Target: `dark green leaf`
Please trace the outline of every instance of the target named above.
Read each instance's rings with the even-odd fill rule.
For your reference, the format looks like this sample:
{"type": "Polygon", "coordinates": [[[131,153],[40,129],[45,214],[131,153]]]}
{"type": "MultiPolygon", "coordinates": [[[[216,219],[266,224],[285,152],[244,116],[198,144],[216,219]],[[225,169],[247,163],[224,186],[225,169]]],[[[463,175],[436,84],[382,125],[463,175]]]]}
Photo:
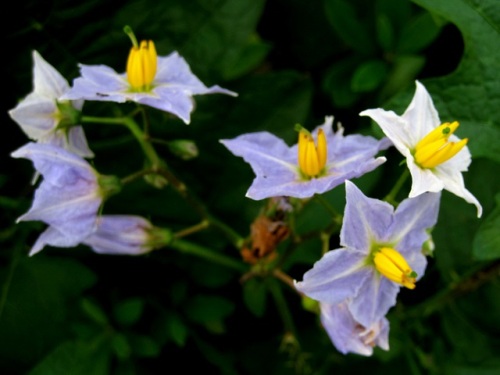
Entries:
{"type": "Polygon", "coordinates": [[[140,319],[144,306],[144,301],[139,298],[133,298],[122,301],[115,306],[114,311],[114,315],[118,323],[122,325],[127,326],[131,325],[135,323],[140,319]]]}
{"type": "Polygon", "coordinates": [[[264,313],[266,308],[267,290],[265,283],[260,280],[253,278],[243,283],[243,298],[245,303],[247,307],[252,313],[258,317],[262,317],[264,313]]]}
{"type": "Polygon", "coordinates": [[[353,92],[365,92],[372,91],[378,87],[386,78],[388,71],[388,66],[384,61],[380,60],[370,60],[365,62],[358,66],[353,75],[351,81],[351,88],[353,92]]]}
{"type": "Polygon", "coordinates": [[[105,375],[109,373],[110,353],[108,343],[101,338],[97,338],[87,341],[66,341],[59,345],[32,370],[28,375],[65,375],[69,374],[74,375],[105,375]]]}
{"type": "Polygon", "coordinates": [[[500,195],[496,195],[497,206],[484,220],[478,230],[474,238],[473,245],[473,254],[476,259],[481,260],[490,260],[500,258],[500,195]]]}
{"type": "Polygon", "coordinates": [[[374,45],[373,40],[370,36],[370,32],[365,24],[358,16],[355,8],[350,2],[343,0],[326,0],[325,3],[326,14],[332,26],[337,33],[346,44],[353,49],[363,54],[370,54],[374,49],[374,45]]]}

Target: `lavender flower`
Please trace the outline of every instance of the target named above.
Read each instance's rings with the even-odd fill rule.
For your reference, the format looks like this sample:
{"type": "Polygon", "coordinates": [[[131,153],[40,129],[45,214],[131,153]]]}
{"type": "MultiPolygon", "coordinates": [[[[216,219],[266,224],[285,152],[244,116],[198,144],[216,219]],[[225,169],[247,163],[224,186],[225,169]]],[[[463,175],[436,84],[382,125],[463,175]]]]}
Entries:
{"type": "Polygon", "coordinates": [[[119,74],[110,67],[103,65],[91,66],[80,64],[81,76],[74,80],[72,88],[63,97],[67,99],[79,99],[120,102],[132,101],[159,109],[174,114],[183,120],[188,125],[190,121],[190,114],[194,107],[193,95],[220,93],[234,96],[238,94],[218,86],[206,87],[191,71],[189,65],[176,51],[165,57],[157,56],[153,41],[142,41],[140,45],[134,45],[130,51],[126,73],[119,74]]]}
{"type": "Polygon", "coordinates": [[[385,134],[393,142],[395,147],[406,157],[407,164],[412,176],[412,186],[409,197],[414,197],[425,192],[438,192],[445,189],[471,203],[476,206],[478,218],[482,215],[482,207],[478,200],[465,188],[462,173],[467,170],[471,162],[471,154],[466,146],[468,139],[461,140],[453,134],[459,126],[458,122],[441,124],[438,114],[431,97],[425,88],[420,82],[416,81],[416,92],[411,102],[403,115],[399,116],[392,111],[386,111],[380,108],[365,110],[360,115],[369,116],[378,123],[385,134]]]}
{"type": "Polygon", "coordinates": [[[397,294],[401,285],[413,289],[417,279],[421,277],[426,267],[426,259],[422,252],[423,243],[429,238],[428,229],[434,226],[437,220],[440,193],[427,193],[403,201],[396,210],[388,203],[367,197],[350,181],[346,181],[346,205],[340,239],[342,248],[328,252],[316,263],[312,269],[306,272],[301,282],[296,282],[296,289],[313,299],[328,304],[339,304],[348,300],[349,309],[354,319],[365,327],[370,327],[381,320],[395,303],[397,294]]]}
{"type": "MultiPolygon", "coordinates": [[[[149,252],[156,248],[166,245],[171,239],[170,233],[166,230],[154,227],[149,221],[139,216],[125,215],[102,215],[97,220],[95,230],[86,238],[81,241],[84,244],[92,248],[94,252],[101,254],[124,255],[141,255],[149,252]]],[[[80,242],[75,242],[73,238],[68,237],[50,225],[39,237],[30,252],[30,255],[34,255],[43,249],[47,245],[58,247],[72,247],[78,245],[80,242]]]]}
{"type": "Polygon", "coordinates": [[[261,132],[245,134],[233,139],[220,141],[235,155],[241,157],[250,164],[256,176],[246,195],[247,197],[257,200],[271,197],[282,196],[305,198],[328,191],[341,184],[346,180],[360,176],[376,168],[386,160],[384,157],[374,157],[378,152],[390,146],[388,138],[377,140],[368,136],[355,135],[343,136],[343,129],[340,125],[336,133],[332,129],[333,117],[325,117],[325,123],[317,127],[311,134],[303,129],[299,132],[299,144],[290,147],[281,139],[268,132],[261,132]],[[313,141],[317,138],[317,144],[313,141]]]}
{"type": "Polygon", "coordinates": [[[95,228],[97,217],[97,212],[104,198],[115,192],[117,188],[117,183],[113,176],[101,176],[82,158],[59,147],[46,144],[29,143],[10,154],[15,158],[26,158],[32,161],[37,171],[43,176],[43,180],[36,191],[33,203],[29,211],[20,217],[18,221],[40,220],[46,223],[63,234],[69,243],[78,243],[90,235],[95,228]]]}
{"type": "Polygon", "coordinates": [[[83,157],[94,157],[93,153],[89,148],[82,128],[78,123],[78,118],[83,105],[83,100],[68,101],[59,98],[69,89],[69,85],[60,73],[44,60],[37,51],[33,51],[33,59],[34,63],[33,72],[33,91],[27,96],[13,109],[8,112],[11,118],[18,123],[21,128],[30,139],[64,148],[83,157]]]}
{"type": "Polygon", "coordinates": [[[389,332],[389,323],[386,318],[382,318],[366,327],[357,322],[353,317],[346,302],[335,304],[320,303],[320,316],[321,322],[332,342],[339,352],[345,354],[354,353],[370,357],[373,353],[373,347],[377,346],[384,350],[389,350],[388,336],[389,332]]]}

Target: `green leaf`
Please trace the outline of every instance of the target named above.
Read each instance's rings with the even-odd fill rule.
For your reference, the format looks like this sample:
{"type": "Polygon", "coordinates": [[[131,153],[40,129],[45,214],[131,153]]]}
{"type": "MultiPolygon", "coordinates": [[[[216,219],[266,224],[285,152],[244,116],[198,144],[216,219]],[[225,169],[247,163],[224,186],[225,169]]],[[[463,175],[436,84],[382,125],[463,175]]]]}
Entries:
{"type": "MultiPolygon", "coordinates": [[[[43,356],[65,337],[69,330],[69,311],[80,298],[82,292],[92,286],[96,280],[95,275],[87,268],[76,261],[68,258],[62,259],[55,257],[46,258],[43,254],[33,257],[23,257],[13,264],[10,279],[4,278],[0,275],[2,279],[4,298],[4,303],[0,320],[0,356],[14,362],[21,362],[28,363],[39,360],[43,356]]],[[[26,239],[20,238],[21,243],[26,239]]]]}
{"type": "Polygon", "coordinates": [[[255,35],[249,39],[248,43],[240,48],[229,52],[228,58],[224,61],[223,78],[225,80],[232,80],[240,77],[258,67],[264,60],[271,48],[270,44],[259,40],[259,38],[255,35]]]}
{"type": "Polygon", "coordinates": [[[365,62],[358,66],[353,75],[351,81],[351,87],[352,91],[357,92],[367,92],[372,91],[378,87],[386,78],[388,71],[388,66],[384,61],[380,60],[370,60],[365,62]]]}
{"type": "Polygon", "coordinates": [[[189,333],[188,329],[180,317],[176,314],[170,313],[165,316],[166,322],[166,332],[168,332],[170,338],[180,347],[184,346],[189,333]]]}
{"type": "Polygon", "coordinates": [[[325,0],[325,8],[327,16],[333,28],[344,42],[353,49],[363,54],[370,54],[374,49],[374,44],[370,34],[370,32],[365,23],[358,16],[354,7],[350,2],[343,0],[325,0]]]}
{"type": "Polygon", "coordinates": [[[104,311],[94,302],[86,298],[85,298],[81,300],[81,307],[87,316],[97,323],[103,325],[107,325],[108,323],[108,319],[104,311]]]}
{"type": "Polygon", "coordinates": [[[129,326],[137,322],[141,317],[144,306],[144,301],[139,298],[132,298],[120,302],[115,306],[114,311],[114,315],[118,323],[125,326],[129,326]]]}
{"type": "Polygon", "coordinates": [[[387,15],[383,14],[377,14],[376,21],[376,25],[377,39],[379,44],[384,51],[392,51],[394,46],[394,41],[395,37],[393,27],[391,21],[387,15]]]}
{"type": "Polygon", "coordinates": [[[130,345],[134,356],[141,357],[157,357],[162,349],[158,345],[154,340],[147,336],[141,335],[131,335],[129,338],[130,345]]]}
{"type": "Polygon", "coordinates": [[[252,313],[258,317],[262,317],[264,314],[266,306],[267,293],[267,289],[265,283],[260,280],[253,278],[243,283],[243,299],[247,307],[252,313]]]}
{"type": "Polygon", "coordinates": [[[400,34],[397,47],[397,52],[400,54],[413,54],[423,49],[433,42],[438,35],[441,29],[440,25],[437,24],[433,16],[427,12],[422,12],[405,25],[400,34]]]}
{"type": "Polygon", "coordinates": [[[113,335],[111,342],[112,348],[115,354],[119,359],[124,360],[129,358],[131,354],[132,350],[129,343],[127,338],[124,334],[120,333],[117,333],[113,335]]]}
{"type": "Polygon", "coordinates": [[[223,297],[206,295],[198,295],[191,299],[186,306],[186,314],[194,322],[204,325],[208,328],[212,328],[216,331],[213,333],[219,333],[224,319],[228,317],[233,312],[235,307],[233,303],[223,297]]]}
{"type": "Polygon", "coordinates": [[[65,375],[69,374],[74,375],[105,375],[109,373],[110,355],[109,344],[102,338],[85,341],[66,341],[60,344],[29,372],[29,375],[65,375]]]}
{"type": "Polygon", "coordinates": [[[497,194],[496,198],[497,204],[496,208],[488,215],[479,228],[473,240],[473,254],[476,260],[491,260],[500,258],[500,194],[497,194]]]}

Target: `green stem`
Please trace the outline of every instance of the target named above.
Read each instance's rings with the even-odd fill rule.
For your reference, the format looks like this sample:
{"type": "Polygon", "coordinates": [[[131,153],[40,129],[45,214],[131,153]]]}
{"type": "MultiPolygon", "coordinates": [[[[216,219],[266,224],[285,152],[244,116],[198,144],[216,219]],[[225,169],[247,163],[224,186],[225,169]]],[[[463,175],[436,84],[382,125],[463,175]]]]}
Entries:
{"type": "Polygon", "coordinates": [[[190,227],[183,229],[179,231],[174,234],[174,238],[178,239],[208,228],[210,224],[208,220],[204,220],[199,223],[190,227]]]}
{"type": "Polygon", "coordinates": [[[202,203],[192,194],[184,183],[180,180],[169,170],[164,162],[159,157],[149,139],[143,132],[134,120],[128,117],[111,118],[107,118],[84,116],[81,122],[88,123],[95,123],[108,124],[125,125],[131,132],[139,143],[145,154],[151,164],[151,173],[156,173],[164,177],[171,185],[191,206],[200,216],[210,222],[210,225],[222,231],[231,241],[238,250],[245,241],[234,230],[210,214],[202,203]]]}
{"type": "Polygon", "coordinates": [[[127,176],[122,178],[121,180],[121,184],[124,185],[133,181],[145,175],[147,175],[153,173],[154,173],[154,171],[150,169],[145,169],[138,171],[127,176]]]}
{"type": "Polygon", "coordinates": [[[109,124],[124,125],[128,128],[139,143],[144,153],[150,162],[153,169],[157,169],[162,165],[161,160],[157,154],[153,146],[148,142],[147,138],[142,131],[138,125],[133,119],[129,117],[125,117],[109,118],[100,117],[82,116],[82,123],[94,123],[109,124]]]}
{"type": "Polygon", "coordinates": [[[281,316],[284,325],[285,331],[290,333],[295,337],[295,328],[291,313],[284,297],[281,289],[279,285],[271,279],[267,284],[272,295],[275,301],[278,311],[281,316]]]}
{"type": "Polygon", "coordinates": [[[217,253],[210,249],[187,241],[179,239],[175,239],[168,246],[182,253],[193,255],[204,259],[217,264],[222,265],[240,272],[244,272],[247,271],[247,267],[245,264],[234,259],[221,254],[217,253]]]}
{"type": "Polygon", "coordinates": [[[402,174],[396,182],[394,186],[391,190],[386,196],[383,200],[393,205],[397,205],[397,201],[395,199],[399,191],[403,186],[410,174],[408,168],[405,168],[404,172],[402,174]]]}

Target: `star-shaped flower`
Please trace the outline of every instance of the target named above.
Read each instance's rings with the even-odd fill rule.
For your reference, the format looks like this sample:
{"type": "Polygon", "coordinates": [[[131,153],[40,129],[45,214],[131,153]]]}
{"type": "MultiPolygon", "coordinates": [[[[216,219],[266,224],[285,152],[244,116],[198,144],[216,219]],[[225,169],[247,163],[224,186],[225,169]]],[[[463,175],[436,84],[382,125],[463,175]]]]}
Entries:
{"type": "Polygon", "coordinates": [[[17,221],[27,221],[38,220],[46,223],[59,231],[66,237],[68,241],[76,244],[88,237],[95,228],[97,217],[97,212],[101,204],[106,197],[116,192],[119,186],[114,176],[103,176],[99,174],[81,157],[56,146],[36,143],[29,143],[10,154],[15,158],[26,158],[32,161],[36,169],[44,178],[35,192],[33,203],[29,211],[20,217],[17,221]]]}
{"type": "Polygon", "coordinates": [[[68,83],[58,71],[43,59],[37,51],[33,51],[33,91],[28,95],[13,109],[8,112],[11,118],[18,123],[21,128],[30,139],[64,148],[83,157],[89,158],[94,156],[87,143],[83,129],[78,123],[78,118],[84,102],[80,100],[68,101],[59,98],[69,89],[68,83]]]}
{"type": "Polygon", "coordinates": [[[426,192],[438,192],[445,189],[471,203],[477,207],[477,217],[482,216],[482,207],[478,200],[465,188],[462,172],[467,171],[471,161],[471,155],[466,145],[467,139],[461,140],[453,134],[458,127],[458,122],[442,124],[431,97],[425,88],[420,82],[416,81],[416,92],[410,104],[401,117],[392,111],[386,111],[380,108],[365,110],[359,114],[363,116],[368,116],[378,123],[382,130],[398,150],[406,159],[409,170],[412,176],[412,185],[409,197],[414,197],[426,192]]]}
{"type": "Polygon", "coordinates": [[[166,230],[154,227],[148,220],[139,216],[127,215],[102,215],[97,220],[95,230],[86,238],[79,242],[75,242],[73,238],[68,237],[54,227],[50,226],[41,234],[33,246],[30,252],[30,256],[35,254],[42,250],[46,245],[57,247],[72,247],[81,243],[91,247],[93,251],[100,254],[123,255],[142,255],[167,244],[171,238],[170,233],[166,230]]]}
{"type": "Polygon", "coordinates": [[[403,201],[396,210],[388,203],[367,197],[350,181],[346,181],[346,204],[340,238],[341,248],[327,252],[320,260],[315,263],[313,268],[304,274],[303,281],[296,283],[296,288],[309,297],[323,303],[338,304],[347,301],[352,317],[364,327],[370,327],[381,320],[395,303],[397,294],[401,285],[413,289],[418,278],[422,276],[426,266],[426,259],[422,252],[422,246],[429,237],[427,230],[436,224],[440,198],[440,193],[426,193],[403,201]]]}
{"type": "Polygon", "coordinates": [[[377,346],[384,350],[389,350],[388,336],[389,332],[389,323],[386,318],[382,318],[369,326],[365,327],[357,322],[353,317],[346,302],[335,304],[320,303],[320,316],[321,322],[332,342],[339,352],[345,354],[354,353],[370,357],[373,353],[373,348],[377,346]]]}
{"type": "Polygon", "coordinates": [[[81,77],[76,78],[70,91],[65,94],[63,98],[119,102],[132,101],[159,109],[174,114],[183,120],[188,125],[190,121],[190,115],[194,107],[193,95],[220,93],[234,96],[238,94],[218,86],[206,87],[191,71],[189,65],[176,51],[165,57],[157,56],[153,41],[142,41],[140,45],[134,45],[130,52],[127,67],[127,72],[120,74],[108,66],[102,65],[91,66],[80,64],[81,77]]]}
{"type": "Polygon", "coordinates": [[[391,145],[390,141],[386,138],[379,140],[369,136],[353,135],[343,136],[343,129],[340,125],[336,133],[332,129],[333,117],[325,117],[325,123],[319,126],[311,133],[302,129],[299,133],[299,142],[290,148],[283,140],[268,132],[260,132],[245,134],[230,140],[220,140],[234,155],[241,157],[250,164],[256,176],[246,195],[247,197],[257,200],[271,197],[282,196],[305,198],[328,191],[341,184],[346,180],[358,177],[373,170],[386,161],[385,157],[374,157],[379,151],[385,149],[391,145]],[[313,139],[317,139],[316,145],[313,139]]]}

